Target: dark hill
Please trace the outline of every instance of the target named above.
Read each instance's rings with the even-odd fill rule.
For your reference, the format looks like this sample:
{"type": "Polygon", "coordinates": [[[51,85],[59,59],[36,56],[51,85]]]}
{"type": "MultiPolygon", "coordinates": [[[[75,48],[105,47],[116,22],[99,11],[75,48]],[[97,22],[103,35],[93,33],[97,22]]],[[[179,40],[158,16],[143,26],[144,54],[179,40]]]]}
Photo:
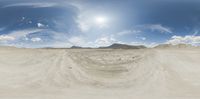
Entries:
{"type": "Polygon", "coordinates": [[[147,48],[145,46],[141,45],[135,46],[137,45],[133,45],[121,44],[115,43],[111,45],[106,47],[98,47],[100,48],[104,48],[117,49],[138,49],[147,48]]]}
{"type": "Polygon", "coordinates": [[[70,48],[75,49],[79,49],[83,47],[78,46],[73,46],[70,48]]]}

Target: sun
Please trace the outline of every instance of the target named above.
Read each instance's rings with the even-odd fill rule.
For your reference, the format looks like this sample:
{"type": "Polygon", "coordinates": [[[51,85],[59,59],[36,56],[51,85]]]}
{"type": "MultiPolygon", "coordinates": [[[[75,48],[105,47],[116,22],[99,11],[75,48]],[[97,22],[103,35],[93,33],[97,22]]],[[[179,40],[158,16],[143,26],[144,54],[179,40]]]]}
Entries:
{"type": "Polygon", "coordinates": [[[101,24],[107,23],[105,22],[107,21],[106,17],[100,16],[99,16],[95,17],[95,19],[96,23],[101,24]]]}
{"type": "Polygon", "coordinates": [[[95,18],[94,16],[94,21],[97,26],[101,27],[105,27],[106,26],[108,21],[107,17],[103,16],[96,16],[95,18]]]}
{"type": "Polygon", "coordinates": [[[107,17],[103,16],[96,16],[94,19],[94,21],[98,24],[103,24],[107,23],[108,20],[107,17]]]}

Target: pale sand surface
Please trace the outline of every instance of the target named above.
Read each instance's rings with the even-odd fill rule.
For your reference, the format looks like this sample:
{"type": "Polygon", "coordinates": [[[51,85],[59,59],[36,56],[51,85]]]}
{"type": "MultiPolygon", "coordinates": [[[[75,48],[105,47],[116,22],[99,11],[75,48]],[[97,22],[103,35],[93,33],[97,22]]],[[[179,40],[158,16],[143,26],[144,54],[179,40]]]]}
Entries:
{"type": "Polygon", "coordinates": [[[200,49],[196,48],[190,49],[166,49],[139,49],[135,50],[109,49],[20,49],[9,47],[0,47],[0,99],[200,99],[200,49]]]}

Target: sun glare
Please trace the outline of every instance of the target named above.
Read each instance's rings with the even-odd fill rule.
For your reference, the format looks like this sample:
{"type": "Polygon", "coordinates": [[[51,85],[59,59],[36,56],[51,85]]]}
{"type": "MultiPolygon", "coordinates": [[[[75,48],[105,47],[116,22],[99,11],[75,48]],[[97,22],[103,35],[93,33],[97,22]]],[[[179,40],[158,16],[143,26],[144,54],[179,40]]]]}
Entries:
{"type": "Polygon", "coordinates": [[[102,25],[100,24],[105,24],[107,22],[107,18],[102,16],[97,16],[96,18],[95,16],[95,21],[96,23],[102,25]]]}

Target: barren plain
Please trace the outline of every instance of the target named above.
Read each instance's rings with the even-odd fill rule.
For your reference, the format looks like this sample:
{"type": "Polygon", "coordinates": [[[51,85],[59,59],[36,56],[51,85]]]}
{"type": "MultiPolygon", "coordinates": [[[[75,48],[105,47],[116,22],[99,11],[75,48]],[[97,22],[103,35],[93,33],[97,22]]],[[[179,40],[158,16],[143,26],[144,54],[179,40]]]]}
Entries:
{"type": "Polygon", "coordinates": [[[200,48],[168,48],[126,49],[30,49],[7,47],[0,47],[0,99],[200,99],[200,48]]]}

